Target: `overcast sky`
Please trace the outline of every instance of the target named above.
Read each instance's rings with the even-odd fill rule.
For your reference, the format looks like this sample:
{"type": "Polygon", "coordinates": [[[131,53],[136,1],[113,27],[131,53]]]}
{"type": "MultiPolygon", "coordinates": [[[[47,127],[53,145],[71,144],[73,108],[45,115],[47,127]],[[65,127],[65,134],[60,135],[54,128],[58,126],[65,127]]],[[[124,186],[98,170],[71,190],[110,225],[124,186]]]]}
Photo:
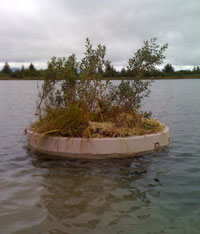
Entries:
{"type": "Polygon", "coordinates": [[[200,64],[200,0],[0,0],[0,68],[7,60],[12,67],[17,67],[32,62],[39,68],[44,67],[49,59],[53,56],[68,56],[74,52],[80,60],[84,51],[85,37],[89,37],[92,43],[96,45],[100,43],[106,45],[107,49],[107,59],[111,60],[115,67],[119,67],[126,66],[127,61],[142,44],[144,40],[147,40],[153,37],[157,37],[160,44],[169,43],[169,47],[166,53],[166,57],[165,64],[170,63],[179,68],[188,67],[200,64]]]}

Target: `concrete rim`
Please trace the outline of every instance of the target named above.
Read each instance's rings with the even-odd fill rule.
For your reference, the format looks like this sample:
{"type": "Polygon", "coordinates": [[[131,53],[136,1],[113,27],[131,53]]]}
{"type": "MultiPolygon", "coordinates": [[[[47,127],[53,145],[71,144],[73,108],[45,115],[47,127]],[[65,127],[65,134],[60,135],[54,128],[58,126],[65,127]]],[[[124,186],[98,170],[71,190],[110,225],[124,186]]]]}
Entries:
{"type": "Polygon", "coordinates": [[[140,136],[123,137],[111,138],[107,137],[103,138],[91,138],[87,139],[81,138],[56,137],[52,136],[48,136],[34,132],[30,126],[27,130],[27,144],[28,148],[34,152],[36,152],[54,156],[61,156],[71,158],[99,159],[111,158],[128,157],[138,155],[140,155],[144,153],[158,150],[168,145],[170,141],[169,127],[165,126],[165,128],[162,132],[153,134],[148,134],[140,136]]]}

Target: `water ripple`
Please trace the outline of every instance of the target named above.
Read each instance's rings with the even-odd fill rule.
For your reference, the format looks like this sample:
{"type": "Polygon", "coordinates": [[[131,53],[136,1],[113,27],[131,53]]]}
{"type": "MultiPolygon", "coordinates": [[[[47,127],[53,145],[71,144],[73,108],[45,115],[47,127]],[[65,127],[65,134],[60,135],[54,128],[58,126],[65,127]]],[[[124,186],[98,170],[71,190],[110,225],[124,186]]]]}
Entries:
{"type": "Polygon", "coordinates": [[[46,233],[53,234],[89,233],[87,234],[116,233],[130,234],[134,233],[149,234],[167,233],[172,234],[199,234],[200,226],[200,202],[199,198],[200,190],[199,184],[200,172],[200,153],[199,136],[200,132],[199,101],[200,80],[173,80],[165,81],[154,81],[151,95],[144,106],[145,109],[149,109],[162,121],[170,127],[171,135],[171,144],[161,152],[152,153],[133,159],[113,159],[98,161],[60,159],[33,154],[26,149],[26,139],[23,133],[25,128],[33,121],[37,82],[33,81],[0,81],[0,105],[1,109],[0,122],[0,226],[2,234],[42,234],[46,233]]]}

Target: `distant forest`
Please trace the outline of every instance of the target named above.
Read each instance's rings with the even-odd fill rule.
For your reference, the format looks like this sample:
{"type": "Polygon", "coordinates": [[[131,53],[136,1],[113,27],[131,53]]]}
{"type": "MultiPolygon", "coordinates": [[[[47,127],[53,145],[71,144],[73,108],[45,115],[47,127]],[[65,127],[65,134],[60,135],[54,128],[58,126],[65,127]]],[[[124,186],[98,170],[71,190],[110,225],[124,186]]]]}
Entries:
{"type": "MultiPolygon", "coordinates": [[[[41,70],[36,69],[32,62],[27,69],[22,65],[23,66],[19,69],[12,69],[9,65],[7,61],[0,72],[0,79],[6,78],[15,79],[42,79],[44,76],[46,70],[44,69],[39,69],[41,70]]],[[[156,69],[151,72],[144,72],[143,74],[143,78],[172,78],[170,77],[177,78],[182,78],[193,77],[195,78],[200,77],[200,67],[198,66],[193,66],[195,67],[191,70],[181,70],[175,71],[174,67],[170,64],[166,64],[162,70],[156,69]]],[[[122,68],[121,71],[117,71],[111,63],[109,63],[111,62],[107,63],[105,69],[102,74],[103,78],[119,79],[124,78],[128,79],[129,77],[133,77],[132,71],[129,70],[125,68],[122,68]]],[[[79,75],[77,72],[77,79],[79,75]]]]}

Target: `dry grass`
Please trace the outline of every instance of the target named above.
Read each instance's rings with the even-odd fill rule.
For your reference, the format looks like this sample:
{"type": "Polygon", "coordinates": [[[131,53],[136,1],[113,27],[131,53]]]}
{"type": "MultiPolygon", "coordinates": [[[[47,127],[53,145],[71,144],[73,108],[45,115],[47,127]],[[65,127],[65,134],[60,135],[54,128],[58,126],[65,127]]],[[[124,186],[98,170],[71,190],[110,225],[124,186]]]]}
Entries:
{"type": "MultiPolygon", "coordinates": [[[[125,117],[120,124],[116,122],[115,123],[109,122],[89,122],[88,131],[90,135],[90,137],[96,138],[107,137],[125,137],[138,135],[142,135],[154,133],[162,132],[165,126],[154,119],[141,119],[141,121],[138,121],[137,124],[130,126],[130,122],[133,121],[130,117],[129,115],[126,120],[125,117]],[[130,121],[125,121],[128,119],[130,121]]],[[[124,113],[122,115],[124,118],[124,113]]]]}
{"type": "Polygon", "coordinates": [[[45,116],[40,120],[39,120],[32,125],[33,130],[40,133],[57,136],[76,137],[94,138],[111,137],[123,137],[148,134],[160,132],[164,129],[164,125],[160,124],[157,120],[153,119],[148,119],[138,114],[134,113],[135,114],[126,113],[120,110],[116,114],[116,109],[113,116],[110,115],[105,121],[100,120],[96,121],[96,113],[86,113],[78,107],[79,108],[73,107],[73,109],[64,109],[60,108],[48,110],[45,116]]]}

